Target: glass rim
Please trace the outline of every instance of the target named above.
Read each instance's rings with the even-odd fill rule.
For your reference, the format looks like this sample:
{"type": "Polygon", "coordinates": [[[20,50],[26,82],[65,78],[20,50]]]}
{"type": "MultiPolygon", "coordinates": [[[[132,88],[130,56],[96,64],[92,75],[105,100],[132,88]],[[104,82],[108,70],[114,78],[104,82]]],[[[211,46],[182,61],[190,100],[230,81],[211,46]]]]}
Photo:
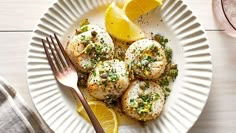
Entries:
{"type": "Polygon", "coordinates": [[[225,9],[223,4],[223,0],[221,0],[221,4],[223,12],[224,15],[229,24],[231,25],[234,30],[236,30],[236,28],[229,19],[225,11],[225,9]]]}

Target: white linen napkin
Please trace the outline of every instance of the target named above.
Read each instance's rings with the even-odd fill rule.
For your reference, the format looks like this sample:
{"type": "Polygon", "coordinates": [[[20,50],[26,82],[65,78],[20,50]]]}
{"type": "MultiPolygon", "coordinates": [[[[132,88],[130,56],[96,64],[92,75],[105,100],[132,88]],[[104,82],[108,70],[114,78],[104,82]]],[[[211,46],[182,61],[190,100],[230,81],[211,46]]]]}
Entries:
{"type": "Polygon", "coordinates": [[[33,111],[27,106],[23,100],[15,90],[11,87],[7,81],[5,81],[1,76],[0,78],[0,133],[50,133],[52,132],[43,121],[41,121],[33,111]]]}

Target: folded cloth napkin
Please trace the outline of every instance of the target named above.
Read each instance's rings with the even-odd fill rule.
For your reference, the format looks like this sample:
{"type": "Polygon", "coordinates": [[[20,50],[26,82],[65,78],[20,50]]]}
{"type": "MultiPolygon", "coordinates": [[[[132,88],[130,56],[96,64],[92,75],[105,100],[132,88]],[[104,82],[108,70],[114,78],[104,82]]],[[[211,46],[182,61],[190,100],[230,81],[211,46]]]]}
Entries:
{"type": "Polygon", "coordinates": [[[50,133],[52,132],[43,121],[41,121],[33,111],[28,107],[26,105],[23,100],[19,95],[4,79],[0,77],[0,133],[50,133]]]}

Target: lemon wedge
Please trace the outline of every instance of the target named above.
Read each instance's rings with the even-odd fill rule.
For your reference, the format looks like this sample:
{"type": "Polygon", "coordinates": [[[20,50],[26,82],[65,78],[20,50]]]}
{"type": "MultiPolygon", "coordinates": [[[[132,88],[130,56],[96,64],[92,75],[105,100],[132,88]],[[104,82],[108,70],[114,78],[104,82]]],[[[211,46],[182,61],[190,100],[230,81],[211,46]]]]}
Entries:
{"type": "Polygon", "coordinates": [[[107,9],[105,15],[105,25],[108,32],[114,37],[120,40],[129,42],[134,41],[141,39],[145,37],[145,35],[143,31],[139,26],[134,23],[127,17],[123,11],[123,10],[118,7],[117,7],[115,3],[112,3],[107,9]]]}
{"type": "MultiPolygon", "coordinates": [[[[117,133],[118,131],[118,122],[116,114],[114,110],[110,108],[106,107],[105,103],[104,103],[100,101],[89,101],[88,103],[90,106],[95,115],[103,128],[106,133],[117,133]]],[[[87,120],[89,122],[90,122],[89,117],[88,117],[86,112],[83,107],[84,106],[79,106],[77,110],[81,116],[87,120]]]]}
{"type": "Polygon", "coordinates": [[[124,3],[123,9],[128,18],[133,21],[139,17],[140,16],[152,10],[157,7],[162,5],[162,0],[126,0],[125,5],[124,3]]]}

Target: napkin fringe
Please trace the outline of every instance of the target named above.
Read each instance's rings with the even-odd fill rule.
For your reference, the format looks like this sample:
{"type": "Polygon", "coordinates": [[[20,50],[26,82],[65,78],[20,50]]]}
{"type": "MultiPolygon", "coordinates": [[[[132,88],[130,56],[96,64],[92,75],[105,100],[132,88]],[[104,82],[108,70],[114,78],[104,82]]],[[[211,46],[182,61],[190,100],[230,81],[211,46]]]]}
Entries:
{"type": "Polygon", "coordinates": [[[14,104],[14,100],[8,95],[10,94],[6,94],[8,93],[2,88],[4,87],[0,87],[0,90],[2,94],[5,94],[3,95],[7,98],[6,99],[9,103],[12,108],[18,116],[24,123],[29,131],[29,132],[34,133],[35,133],[33,127],[32,127],[27,119],[17,107],[15,103],[14,104]]]}
{"type": "Polygon", "coordinates": [[[1,77],[0,78],[0,93],[1,93],[5,96],[6,100],[4,101],[8,101],[8,102],[11,107],[22,121],[27,128],[30,133],[48,133],[52,132],[46,124],[38,118],[38,117],[31,108],[28,107],[28,106],[20,95],[10,86],[8,82],[1,77]]]}

